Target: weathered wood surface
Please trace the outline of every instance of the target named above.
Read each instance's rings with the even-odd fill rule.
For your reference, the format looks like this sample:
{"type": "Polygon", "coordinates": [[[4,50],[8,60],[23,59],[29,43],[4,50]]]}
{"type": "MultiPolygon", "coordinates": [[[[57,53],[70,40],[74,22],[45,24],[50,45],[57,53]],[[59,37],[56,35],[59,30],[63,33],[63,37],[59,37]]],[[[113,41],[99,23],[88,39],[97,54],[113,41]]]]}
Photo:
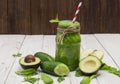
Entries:
{"type": "Polygon", "coordinates": [[[55,18],[57,14],[59,15],[59,19],[61,20],[66,19],[72,20],[74,14],[77,6],[80,1],[82,1],[83,2],[80,13],[79,14],[77,19],[81,24],[81,33],[86,33],[84,34],[93,33],[120,33],[120,0],[0,0],[0,34],[55,34],[56,32],[56,30],[57,24],[53,24],[49,23],[49,20],[55,18]]]}
{"type": "MultiPolygon", "coordinates": [[[[21,58],[14,58],[12,55],[18,52],[22,53],[22,56],[26,56],[28,54],[33,54],[36,52],[40,51],[45,52],[55,57],[55,35],[0,35],[0,47],[1,51],[0,62],[0,83],[3,84],[30,84],[26,82],[23,82],[23,77],[16,75],[15,72],[19,70],[22,70],[21,66],[19,64],[19,59],[21,58]]],[[[109,65],[110,65],[119,69],[120,69],[120,61],[119,56],[120,44],[119,46],[120,40],[120,34],[88,34],[86,35],[81,35],[82,40],[81,45],[81,51],[87,48],[92,48],[102,50],[104,51],[104,57],[103,61],[109,65]]],[[[95,79],[94,78],[91,82],[91,84],[115,84],[113,83],[119,84],[120,82],[120,78],[114,75],[108,73],[104,71],[100,71],[97,73],[101,74],[100,76],[95,79]]],[[[65,79],[61,84],[79,84],[83,77],[75,77],[75,72],[71,72],[65,79]]],[[[53,76],[51,76],[54,80],[54,84],[59,84],[57,81],[57,77],[53,76]]],[[[42,84],[44,83],[40,80],[41,81],[36,82],[36,84],[42,84]]],[[[41,73],[42,72],[38,73],[41,74],[41,73]]],[[[38,77],[38,75],[35,76],[38,77]]]]}

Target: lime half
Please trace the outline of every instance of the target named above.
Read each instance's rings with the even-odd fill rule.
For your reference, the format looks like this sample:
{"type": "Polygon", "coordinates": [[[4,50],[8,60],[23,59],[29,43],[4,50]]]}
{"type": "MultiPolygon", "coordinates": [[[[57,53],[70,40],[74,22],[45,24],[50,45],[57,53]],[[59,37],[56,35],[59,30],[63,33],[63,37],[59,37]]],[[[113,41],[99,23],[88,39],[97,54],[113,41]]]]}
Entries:
{"type": "Polygon", "coordinates": [[[60,75],[58,76],[63,76],[68,75],[70,71],[67,65],[63,64],[60,64],[56,66],[54,70],[55,74],[60,75]]]}

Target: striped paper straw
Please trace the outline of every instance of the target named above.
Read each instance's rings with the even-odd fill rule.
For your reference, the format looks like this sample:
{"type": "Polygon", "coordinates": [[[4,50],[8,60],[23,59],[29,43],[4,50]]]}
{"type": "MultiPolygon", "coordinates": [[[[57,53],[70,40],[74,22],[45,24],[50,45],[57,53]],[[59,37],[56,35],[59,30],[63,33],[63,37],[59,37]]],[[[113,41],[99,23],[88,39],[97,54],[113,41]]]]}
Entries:
{"type": "Polygon", "coordinates": [[[80,2],[74,15],[74,17],[72,21],[74,23],[77,17],[80,10],[80,8],[82,4],[82,2],[80,2]]]}

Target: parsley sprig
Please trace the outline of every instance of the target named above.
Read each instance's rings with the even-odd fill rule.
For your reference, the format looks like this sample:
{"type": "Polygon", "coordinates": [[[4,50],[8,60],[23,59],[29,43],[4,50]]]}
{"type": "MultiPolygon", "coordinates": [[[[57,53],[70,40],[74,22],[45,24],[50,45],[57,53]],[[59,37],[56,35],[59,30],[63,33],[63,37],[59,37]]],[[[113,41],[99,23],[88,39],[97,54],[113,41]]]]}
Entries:
{"type": "Polygon", "coordinates": [[[18,52],[17,54],[13,54],[13,57],[21,57],[22,54],[18,52]]]}
{"type": "Polygon", "coordinates": [[[105,70],[112,74],[117,75],[119,78],[120,76],[120,70],[119,70],[116,68],[108,65],[104,63],[103,64],[101,68],[101,70],[105,70]]]}

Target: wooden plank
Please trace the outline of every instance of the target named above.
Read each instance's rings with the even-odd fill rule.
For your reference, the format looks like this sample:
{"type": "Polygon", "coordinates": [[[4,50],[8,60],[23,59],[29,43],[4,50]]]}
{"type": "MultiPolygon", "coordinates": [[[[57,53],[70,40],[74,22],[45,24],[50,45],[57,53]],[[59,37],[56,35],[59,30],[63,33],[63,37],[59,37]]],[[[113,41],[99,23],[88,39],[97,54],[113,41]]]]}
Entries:
{"type": "Polygon", "coordinates": [[[56,10],[57,12],[57,4],[55,4],[59,1],[57,0],[58,1],[50,0],[31,0],[31,33],[34,34],[48,34],[46,35],[51,34],[55,34],[56,30],[57,24],[52,24],[48,21],[55,18],[57,13],[56,10]]]}
{"type": "Polygon", "coordinates": [[[44,35],[44,39],[43,44],[44,42],[42,51],[51,55],[54,57],[55,57],[55,50],[56,46],[55,39],[55,35],[44,35]]]}
{"type": "Polygon", "coordinates": [[[22,42],[24,39],[24,35],[0,35],[0,50],[1,54],[0,61],[0,72],[1,70],[0,75],[0,83],[3,84],[4,84],[7,77],[9,73],[9,71],[10,71],[13,64],[16,58],[15,59],[12,55],[17,53],[19,50],[21,46],[22,42]]]}
{"type": "MultiPolygon", "coordinates": [[[[41,17],[43,13],[41,9],[41,2],[40,1],[42,0],[31,0],[31,13],[30,11],[31,15],[31,33],[34,34],[43,34],[43,28],[42,30],[43,27],[41,26],[46,24],[41,24],[45,21],[43,20],[42,22],[41,18],[43,17],[41,17]]],[[[45,4],[45,1],[44,2],[45,4]]],[[[45,18],[44,17],[44,19],[45,19],[45,18]]]]}
{"type": "MultiPolygon", "coordinates": [[[[107,63],[108,65],[113,66],[117,68],[119,67],[114,63],[114,62],[112,58],[110,56],[106,51],[104,48],[105,46],[104,47],[100,44],[105,44],[101,42],[104,40],[102,38],[102,41],[98,42],[96,38],[92,35],[82,35],[82,45],[84,49],[89,48],[94,48],[99,50],[103,50],[104,52],[104,57],[103,62],[107,63]]],[[[119,77],[115,76],[104,71],[100,71],[98,72],[102,75],[97,78],[97,79],[99,83],[100,84],[112,84],[116,83],[119,84],[120,80],[119,77]]],[[[109,43],[111,40],[108,41],[108,42],[109,43]]],[[[107,41],[107,38],[103,38],[106,39],[107,41]]],[[[100,35],[101,37],[103,36],[101,35],[100,35]]]]}
{"type": "MultiPolygon", "coordinates": [[[[39,51],[41,51],[43,42],[43,35],[32,35],[34,36],[27,35],[21,48],[20,51],[21,52],[23,57],[29,54],[33,54],[39,51]]],[[[16,59],[18,60],[16,60],[10,73],[9,74],[7,81],[6,79],[6,84],[15,84],[13,83],[22,84],[30,84],[27,82],[23,82],[23,77],[16,75],[15,72],[19,70],[23,70],[22,69],[19,63],[19,58],[16,59]]],[[[37,84],[37,82],[35,83],[37,84]]]]}
{"type": "Polygon", "coordinates": [[[97,34],[95,35],[99,42],[101,42],[102,46],[104,46],[105,49],[109,54],[114,61],[118,66],[120,69],[120,61],[119,57],[120,43],[120,38],[119,34],[105,34],[99,35],[101,34],[97,34]]]}
{"type": "Polygon", "coordinates": [[[30,25],[30,0],[8,0],[8,32],[13,34],[17,34],[15,33],[20,34],[31,34],[30,25]]]}
{"type": "Polygon", "coordinates": [[[0,33],[7,33],[7,0],[0,0],[0,33]]]}

